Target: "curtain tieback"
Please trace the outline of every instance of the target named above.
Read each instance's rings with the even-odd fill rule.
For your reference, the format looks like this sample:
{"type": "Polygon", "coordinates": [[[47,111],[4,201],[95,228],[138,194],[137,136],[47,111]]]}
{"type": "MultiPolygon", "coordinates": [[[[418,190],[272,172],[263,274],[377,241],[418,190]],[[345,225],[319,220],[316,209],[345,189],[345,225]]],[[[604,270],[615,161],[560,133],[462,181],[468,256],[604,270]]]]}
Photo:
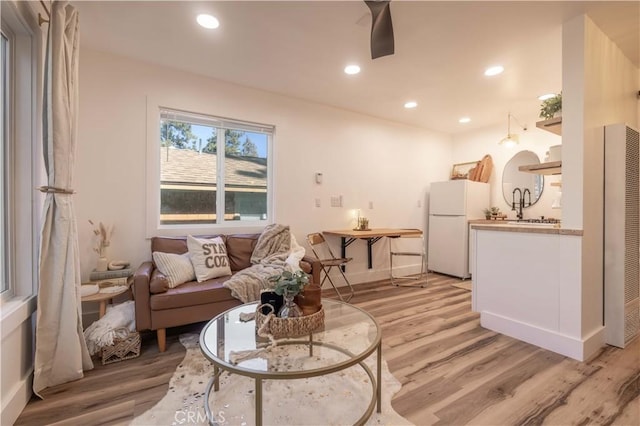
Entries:
{"type": "Polygon", "coordinates": [[[40,192],[47,193],[70,194],[75,194],[75,191],[70,189],[60,188],[49,186],[42,186],[38,188],[37,188],[40,192]]]}

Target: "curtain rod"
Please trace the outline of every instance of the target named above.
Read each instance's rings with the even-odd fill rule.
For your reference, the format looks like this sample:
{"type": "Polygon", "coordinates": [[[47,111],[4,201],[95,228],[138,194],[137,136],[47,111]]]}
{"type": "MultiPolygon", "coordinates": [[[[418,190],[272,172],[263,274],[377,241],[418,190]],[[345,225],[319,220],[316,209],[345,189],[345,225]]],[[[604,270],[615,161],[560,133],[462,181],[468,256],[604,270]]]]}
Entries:
{"type": "MultiPolygon", "coordinates": [[[[42,26],[43,23],[47,23],[50,21],[47,19],[43,18],[41,14],[39,12],[38,15],[38,25],[41,26],[42,26]]],[[[40,3],[42,6],[47,15],[48,18],[50,18],[50,12],[47,8],[44,1],[42,0],[40,0],[40,3]]]]}

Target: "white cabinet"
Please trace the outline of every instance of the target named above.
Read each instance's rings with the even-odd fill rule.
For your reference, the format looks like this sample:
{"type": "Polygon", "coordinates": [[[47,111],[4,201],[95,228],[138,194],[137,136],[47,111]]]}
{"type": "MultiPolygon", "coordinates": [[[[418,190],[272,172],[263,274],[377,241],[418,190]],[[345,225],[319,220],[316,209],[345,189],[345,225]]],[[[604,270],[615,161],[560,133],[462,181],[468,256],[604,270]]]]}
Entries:
{"type": "Polygon", "coordinates": [[[583,334],[583,314],[581,304],[583,292],[581,275],[582,237],[577,235],[508,232],[505,225],[505,231],[478,229],[473,231],[475,235],[475,258],[472,300],[473,310],[480,313],[480,320],[483,327],[564,355],[582,361],[591,357],[600,347],[604,336],[604,327],[600,327],[583,334]]]}

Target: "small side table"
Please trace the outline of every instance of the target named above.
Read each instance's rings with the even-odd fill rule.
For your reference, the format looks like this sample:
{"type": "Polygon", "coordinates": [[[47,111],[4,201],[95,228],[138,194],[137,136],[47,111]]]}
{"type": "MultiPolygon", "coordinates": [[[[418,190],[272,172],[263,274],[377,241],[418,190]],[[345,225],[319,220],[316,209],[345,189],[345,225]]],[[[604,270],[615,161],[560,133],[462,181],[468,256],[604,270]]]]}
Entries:
{"type": "Polygon", "coordinates": [[[99,311],[99,318],[101,318],[105,315],[106,311],[107,304],[115,297],[130,291],[130,287],[128,286],[117,292],[109,293],[98,293],[87,296],[82,297],[81,300],[83,302],[100,302],[99,311]]]}

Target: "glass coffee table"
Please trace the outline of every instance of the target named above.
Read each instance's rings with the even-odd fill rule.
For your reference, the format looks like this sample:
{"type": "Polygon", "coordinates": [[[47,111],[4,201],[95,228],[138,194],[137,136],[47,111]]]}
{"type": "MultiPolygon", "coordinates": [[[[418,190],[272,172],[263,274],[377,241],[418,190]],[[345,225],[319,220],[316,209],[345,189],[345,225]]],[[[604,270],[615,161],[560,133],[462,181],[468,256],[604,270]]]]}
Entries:
{"type": "Polygon", "coordinates": [[[202,353],[214,365],[214,375],[208,383],[205,394],[205,411],[210,423],[214,423],[210,405],[211,391],[219,391],[219,377],[223,371],[252,378],[255,383],[255,425],[262,425],[263,411],[263,400],[262,386],[264,380],[287,380],[302,379],[331,374],[359,364],[369,377],[372,388],[371,400],[363,414],[354,424],[359,425],[364,424],[370,417],[377,406],[377,413],[381,413],[381,330],[376,320],[364,310],[346,303],[327,299],[322,300],[325,313],[325,322],[324,327],[307,336],[285,339],[279,339],[277,348],[285,348],[296,352],[296,357],[308,357],[310,363],[287,362],[286,356],[279,351],[268,351],[254,352],[259,356],[249,357],[245,356],[264,347],[270,342],[256,335],[254,320],[242,321],[239,315],[255,312],[258,303],[245,304],[231,309],[217,316],[206,324],[200,335],[200,345],[202,353]],[[375,377],[365,361],[373,352],[377,353],[375,377]]]}

